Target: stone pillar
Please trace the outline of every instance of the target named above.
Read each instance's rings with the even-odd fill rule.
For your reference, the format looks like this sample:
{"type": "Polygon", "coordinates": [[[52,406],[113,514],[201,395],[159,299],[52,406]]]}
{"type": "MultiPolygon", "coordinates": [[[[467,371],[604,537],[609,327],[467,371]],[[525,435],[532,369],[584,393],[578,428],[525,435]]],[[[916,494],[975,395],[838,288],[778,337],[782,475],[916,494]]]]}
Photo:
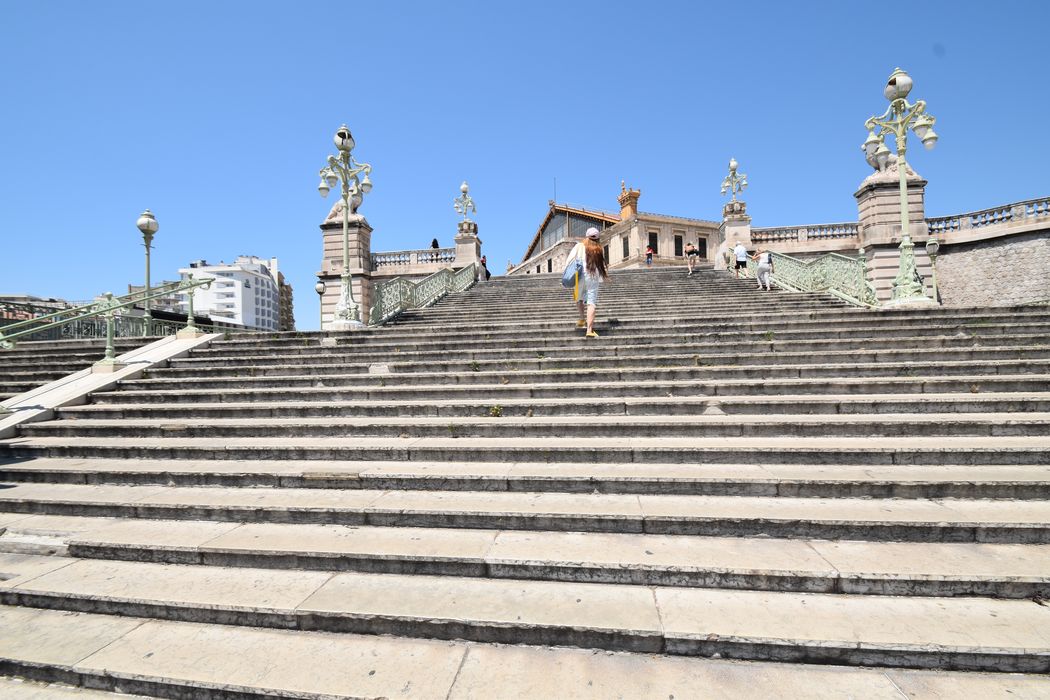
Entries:
{"type": "MultiPolygon", "coordinates": [[[[880,302],[889,301],[892,295],[893,282],[898,272],[900,257],[898,247],[901,241],[901,208],[898,164],[894,163],[882,171],[874,173],[864,180],[854,195],[858,204],[858,233],[860,245],[866,250],[868,263],[868,279],[874,284],[880,302]]],[[[924,208],[924,190],[927,183],[908,165],[907,174],[907,191],[909,230],[914,247],[914,254],[917,270],[923,278],[927,293],[931,293],[931,269],[924,245],[928,237],[924,208]]]]}
{"type": "MultiPolygon", "coordinates": [[[[325,221],[320,227],[323,240],[323,259],[317,277],[325,283],[325,292],[321,299],[321,308],[326,327],[334,318],[336,305],[339,301],[343,268],[343,223],[342,202],[338,201],[333,207],[325,221]]],[[[373,229],[361,214],[350,213],[348,221],[349,259],[349,271],[352,277],[351,284],[355,301],[360,305],[362,322],[367,324],[372,302],[372,273],[370,240],[373,229]]]]}
{"type": "Polygon", "coordinates": [[[459,269],[474,263],[480,264],[482,242],[478,235],[478,227],[476,223],[469,220],[459,222],[457,235],[455,236],[456,254],[453,268],[459,269]]]}
{"type": "Polygon", "coordinates": [[[725,258],[726,252],[734,248],[737,242],[742,242],[750,251],[752,247],[751,232],[751,217],[746,214],[746,203],[742,201],[732,201],[724,204],[723,219],[719,227],[718,245],[715,254],[715,269],[726,269],[725,258]]]}

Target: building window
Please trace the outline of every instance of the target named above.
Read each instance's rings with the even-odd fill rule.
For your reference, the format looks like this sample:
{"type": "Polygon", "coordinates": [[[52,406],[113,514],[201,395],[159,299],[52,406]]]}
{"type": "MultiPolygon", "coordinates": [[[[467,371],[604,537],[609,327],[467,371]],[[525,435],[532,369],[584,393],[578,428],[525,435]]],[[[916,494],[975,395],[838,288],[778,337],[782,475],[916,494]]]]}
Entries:
{"type": "Polygon", "coordinates": [[[609,245],[604,245],[603,248],[603,255],[605,263],[608,267],[610,260],[610,254],[609,245]]]}
{"type": "Polygon", "coordinates": [[[683,235],[677,235],[677,233],[674,237],[674,253],[675,257],[682,257],[684,254],[684,239],[683,235]]]}
{"type": "Polygon", "coordinates": [[[547,273],[552,272],[553,266],[553,260],[549,258],[547,261],[547,273]]]}
{"type": "Polygon", "coordinates": [[[659,251],[658,246],[658,232],[649,232],[648,237],[648,244],[652,249],[654,255],[657,255],[659,251]]]}
{"type": "Polygon", "coordinates": [[[707,240],[704,238],[699,238],[697,244],[698,252],[700,258],[707,259],[707,240]]]}
{"type": "Polygon", "coordinates": [[[538,264],[536,268],[536,272],[538,275],[541,271],[541,266],[539,265],[538,264]]]}
{"type": "Polygon", "coordinates": [[[622,258],[625,260],[630,257],[629,246],[629,238],[625,235],[621,237],[622,243],[622,258]]]}

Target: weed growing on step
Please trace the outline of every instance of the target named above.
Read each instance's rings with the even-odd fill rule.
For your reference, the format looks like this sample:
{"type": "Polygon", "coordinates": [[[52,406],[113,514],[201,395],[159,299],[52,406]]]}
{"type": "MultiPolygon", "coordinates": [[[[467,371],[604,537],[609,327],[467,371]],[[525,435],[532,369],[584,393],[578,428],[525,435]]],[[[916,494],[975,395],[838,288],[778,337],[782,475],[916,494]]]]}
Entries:
{"type": "Polygon", "coordinates": [[[541,351],[536,353],[536,358],[541,360],[546,358],[544,357],[546,357],[545,353],[541,351]]]}
{"type": "Polygon", "coordinates": [[[451,422],[447,427],[449,434],[449,438],[458,438],[457,431],[457,426],[451,422]]]}
{"type": "Polygon", "coordinates": [[[768,330],[764,332],[763,336],[766,341],[773,341],[775,335],[774,331],[770,330],[768,330]]]}
{"type": "Polygon", "coordinates": [[[971,393],[979,393],[980,389],[979,385],[975,384],[972,384],[969,389],[971,393]]]}
{"type": "Polygon", "coordinates": [[[498,405],[494,405],[489,408],[489,417],[503,417],[504,414],[502,406],[498,405]]]}
{"type": "Polygon", "coordinates": [[[478,361],[475,360],[470,363],[470,370],[474,372],[479,372],[480,370],[480,365],[478,361]]]}

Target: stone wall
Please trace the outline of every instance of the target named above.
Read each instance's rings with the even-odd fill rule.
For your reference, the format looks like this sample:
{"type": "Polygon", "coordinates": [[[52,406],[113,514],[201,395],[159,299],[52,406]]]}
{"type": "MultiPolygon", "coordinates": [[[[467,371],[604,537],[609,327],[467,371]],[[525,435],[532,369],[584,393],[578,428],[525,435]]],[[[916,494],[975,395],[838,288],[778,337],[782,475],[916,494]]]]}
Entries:
{"type": "Polygon", "coordinates": [[[1050,228],[1039,231],[963,244],[943,246],[936,262],[938,285],[943,304],[947,306],[969,306],[1006,305],[1050,301],[1050,285],[1047,280],[1050,269],[1050,228]]]}

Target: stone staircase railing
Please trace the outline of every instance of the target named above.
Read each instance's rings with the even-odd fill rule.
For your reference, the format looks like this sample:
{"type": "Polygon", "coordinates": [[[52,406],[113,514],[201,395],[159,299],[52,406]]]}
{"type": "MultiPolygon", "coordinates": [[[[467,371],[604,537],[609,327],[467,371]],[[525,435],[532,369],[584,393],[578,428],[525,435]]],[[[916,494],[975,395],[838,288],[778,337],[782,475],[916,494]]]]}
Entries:
{"type": "MultiPolygon", "coordinates": [[[[790,290],[804,292],[826,292],[854,305],[874,308],[878,303],[875,287],[866,277],[866,264],[864,258],[844,256],[836,253],[826,254],[809,261],[778,253],[772,253],[774,262],[773,281],[780,286],[790,290]]],[[[749,273],[753,278],[757,272],[757,263],[752,259],[748,264],[749,273]]]]}
{"type": "Polygon", "coordinates": [[[942,237],[952,232],[964,230],[984,228],[1027,220],[1050,219],[1050,196],[957,215],[925,219],[930,233],[942,237]]]}
{"type": "Polygon", "coordinates": [[[371,255],[372,271],[379,270],[386,267],[405,267],[415,265],[438,264],[451,264],[455,262],[456,248],[432,248],[416,250],[394,251],[375,253],[371,255]]]}
{"type": "Polygon", "coordinates": [[[473,263],[456,271],[445,268],[417,282],[412,281],[399,277],[376,286],[374,290],[374,301],[369,316],[369,325],[380,325],[394,318],[407,309],[422,308],[429,306],[449,293],[463,291],[472,287],[477,278],[477,263],[473,263]]]}

